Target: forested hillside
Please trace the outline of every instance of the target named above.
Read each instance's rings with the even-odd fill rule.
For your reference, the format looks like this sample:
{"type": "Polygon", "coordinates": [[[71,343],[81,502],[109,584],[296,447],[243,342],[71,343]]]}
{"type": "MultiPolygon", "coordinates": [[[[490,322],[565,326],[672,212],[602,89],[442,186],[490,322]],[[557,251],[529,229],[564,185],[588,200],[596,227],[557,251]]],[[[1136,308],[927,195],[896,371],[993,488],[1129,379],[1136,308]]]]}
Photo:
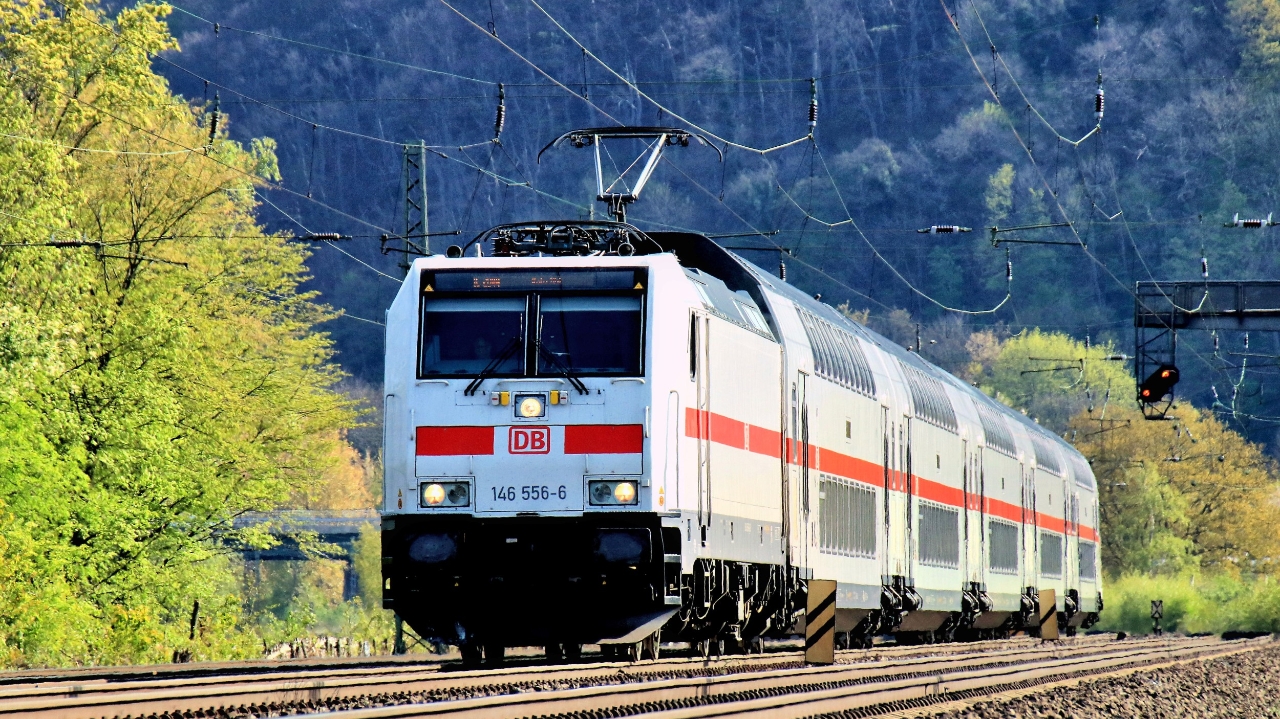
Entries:
{"type": "MultiPolygon", "coordinates": [[[[1141,603],[1154,591],[1169,597],[1171,627],[1280,629],[1280,593],[1270,581],[1278,537],[1274,448],[1276,335],[1253,334],[1247,371],[1241,333],[1181,337],[1182,404],[1173,423],[1142,422],[1126,365],[1106,358],[1130,350],[1133,281],[1200,278],[1204,257],[1212,279],[1277,278],[1276,229],[1224,229],[1233,215],[1264,217],[1275,208],[1280,144],[1274,122],[1280,66],[1280,5],[1274,0],[1092,4],[730,2],[675,6],[609,0],[290,3],[207,2],[128,6],[46,0],[0,3],[0,397],[0,665],[30,666],[258,656],[269,643],[317,631],[384,631],[376,535],[363,537],[354,560],[364,596],[344,603],[336,563],[251,571],[229,548],[271,540],[230,530],[235,515],[274,508],[355,509],[376,503],[379,432],[356,415],[380,395],[382,313],[399,284],[398,258],[378,254],[378,235],[402,232],[401,142],[427,142],[432,230],[471,235],[495,223],[525,218],[598,216],[588,152],[539,149],[568,128],[619,123],[689,125],[718,147],[673,148],[630,218],[642,228],[686,228],[715,234],[771,270],[785,261],[790,280],[1032,416],[1085,451],[1099,477],[1112,627],[1141,625],[1141,603]],[[1017,236],[1068,244],[992,246],[985,227],[1072,222],[1017,236]],[[1101,71],[1106,114],[1095,134],[1094,96],[1101,71]],[[973,227],[970,234],[917,234],[936,223],[973,227]],[[492,142],[500,86],[507,105],[500,142],[492,142]],[[352,239],[307,245],[297,237],[335,231],[352,239]],[[818,120],[809,138],[810,88],[816,90],[818,120]]],[[[634,158],[622,147],[606,161],[620,171],[634,158]]]]}
{"type": "MultiPolygon", "coordinates": [[[[378,256],[376,235],[402,231],[398,143],[424,140],[445,155],[430,157],[431,229],[470,235],[498,222],[534,217],[587,216],[593,203],[588,152],[552,151],[535,163],[537,151],[568,128],[616,123],[696,125],[739,144],[761,149],[806,135],[811,78],[816,78],[819,113],[815,140],[764,156],[729,147],[722,165],[706,147],[672,152],[630,217],[641,227],[682,227],[717,233],[775,232],[776,236],[727,239],[729,245],[791,248],[790,280],[809,291],[871,311],[873,323],[899,307],[922,323],[963,321],[962,334],[986,326],[1047,328],[1130,349],[1133,281],[1199,278],[1203,255],[1213,279],[1267,278],[1277,275],[1275,230],[1224,229],[1232,215],[1265,216],[1275,208],[1280,144],[1274,125],[1280,9],[1270,0],[1091,3],[969,3],[711,2],[691,6],[595,0],[425,2],[261,3],[189,0],[171,16],[183,52],[165,52],[155,66],[189,100],[220,103],[233,138],[268,136],[278,140],[283,181],[263,219],[273,229],[338,231],[359,236],[342,249],[396,278],[395,259],[378,256]],[[973,311],[993,308],[1006,294],[1006,248],[993,248],[983,228],[1068,221],[1075,225],[1015,236],[1088,245],[1012,245],[1012,297],[993,314],[949,314],[941,306],[973,311]],[[1100,133],[1074,146],[1094,125],[1094,92],[1101,71],[1107,108],[1100,133]],[[499,82],[508,108],[501,145],[482,144],[493,137],[499,82]],[[974,227],[970,235],[920,235],[915,230],[939,223],[974,227]],[[601,60],[585,55],[569,33],[601,60]]],[[[1273,440],[1273,367],[1239,372],[1243,336],[1226,332],[1218,338],[1184,336],[1182,395],[1207,408],[1218,397],[1234,425],[1262,442],[1273,440]]],[[[334,249],[324,248],[308,262],[324,300],[376,322],[396,284],[334,249]]],[[[347,317],[329,324],[344,368],[372,382],[380,375],[378,326],[347,317]]],[[[1280,352],[1275,334],[1254,335],[1250,352],[1280,352]]],[[[776,267],[778,252],[750,252],[762,266],[776,267]]],[[[622,170],[633,157],[609,157],[622,170]]]]}

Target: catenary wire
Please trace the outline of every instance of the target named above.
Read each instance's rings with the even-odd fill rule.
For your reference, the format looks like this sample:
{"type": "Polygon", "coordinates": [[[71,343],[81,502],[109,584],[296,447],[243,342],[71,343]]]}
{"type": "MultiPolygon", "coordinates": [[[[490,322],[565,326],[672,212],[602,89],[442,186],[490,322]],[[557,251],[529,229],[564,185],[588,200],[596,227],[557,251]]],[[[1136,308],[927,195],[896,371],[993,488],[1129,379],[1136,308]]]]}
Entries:
{"type": "MultiPolygon", "coordinates": [[[[801,143],[811,136],[811,132],[805,136],[765,149],[755,148],[729,140],[700,126],[661,104],[607,64],[581,42],[553,16],[535,0],[528,1],[554,24],[566,37],[604,69],[629,87],[639,96],[667,114],[712,139],[731,147],[762,155],[784,149],[801,143]]],[[[572,92],[566,86],[565,90],[572,92]]]]}
{"type": "Polygon", "coordinates": [[[283,42],[342,55],[421,72],[477,83],[497,86],[497,82],[424,67],[316,44],[261,32],[234,27],[221,23],[217,23],[171,3],[165,3],[179,12],[210,25],[216,25],[222,29],[229,30],[245,34],[283,42]]]}
{"type": "Polygon", "coordinates": [[[159,157],[179,155],[192,152],[192,150],[182,150],[167,152],[150,152],[88,148],[63,144],[55,141],[6,133],[0,133],[0,137],[27,142],[55,147],[73,152],[130,156],[142,156],[159,157]]]}
{"type": "Polygon", "coordinates": [[[500,38],[484,29],[455,7],[446,0],[439,0],[443,5],[474,28],[480,31],[514,55],[523,62],[566,92],[582,101],[605,117],[612,121],[617,125],[621,126],[625,124],[597,105],[588,98],[572,90],[544,70],[538,65],[521,54],[500,38]]]}
{"type": "MultiPolygon", "coordinates": [[[[1141,302],[1135,291],[1119,278],[1109,266],[1089,250],[1059,199],[1053,190],[1034,156],[1005,111],[1006,121],[1013,136],[1028,158],[1031,165],[1035,170],[1046,190],[1054,199],[1055,205],[1075,237],[1079,246],[1086,257],[1103,271],[1117,285],[1136,302],[1141,302]]],[[[1003,101],[983,72],[961,31],[957,19],[947,8],[944,0],[940,0],[945,14],[956,33],[974,68],[998,106],[1004,111],[1003,101]]],[[[1215,369],[1207,359],[1192,347],[1188,346],[1192,353],[1214,373],[1215,369]]]]}

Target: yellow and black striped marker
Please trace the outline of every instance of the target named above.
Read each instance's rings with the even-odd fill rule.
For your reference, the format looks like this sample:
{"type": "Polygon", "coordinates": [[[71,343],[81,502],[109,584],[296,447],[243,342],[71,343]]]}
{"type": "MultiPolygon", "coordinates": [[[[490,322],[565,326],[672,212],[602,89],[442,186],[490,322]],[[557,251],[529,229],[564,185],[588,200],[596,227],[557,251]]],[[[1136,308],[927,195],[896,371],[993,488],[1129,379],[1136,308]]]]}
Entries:
{"type": "Polygon", "coordinates": [[[808,584],[806,624],[805,662],[811,664],[834,664],[835,616],[836,582],[832,580],[810,580],[808,584]]]}
{"type": "Polygon", "coordinates": [[[1039,591],[1039,615],[1040,634],[1041,640],[1051,640],[1055,641],[1059,639],[1059,631],[1056,607],[1056,591],[1052,589],[1043,589],[1039,591]]]}

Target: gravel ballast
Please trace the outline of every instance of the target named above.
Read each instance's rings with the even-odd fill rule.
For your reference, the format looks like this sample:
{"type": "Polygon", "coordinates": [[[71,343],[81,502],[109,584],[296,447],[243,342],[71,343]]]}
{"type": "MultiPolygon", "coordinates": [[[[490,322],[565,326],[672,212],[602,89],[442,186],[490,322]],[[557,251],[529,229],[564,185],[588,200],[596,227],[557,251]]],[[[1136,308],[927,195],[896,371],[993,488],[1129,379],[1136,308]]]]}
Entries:
{"type": "Polygon", "coordinates": [[[1140,671],[1123,676],[1091,680],[1016,697],[981,701],[967,707],[929,715],[938,719],[1075,719],[1083,717],[1113,717],[1149,719],[1203,717],[1231,717],[1235,718],[1280,717],[1280,645],[1219,658],[1189,662],[1147,671],[1140,671]]]}

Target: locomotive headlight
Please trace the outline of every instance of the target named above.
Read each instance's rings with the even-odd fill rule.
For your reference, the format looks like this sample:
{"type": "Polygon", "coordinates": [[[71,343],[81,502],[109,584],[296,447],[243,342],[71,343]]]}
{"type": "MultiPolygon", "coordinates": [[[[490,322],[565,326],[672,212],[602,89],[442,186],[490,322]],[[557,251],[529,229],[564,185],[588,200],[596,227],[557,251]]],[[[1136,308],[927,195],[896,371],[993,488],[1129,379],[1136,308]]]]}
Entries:
{"type": "Polygon", "coordinates": [[[629,505],[635,503],[637,496],[636,488],[634,483],[624,481],[616,484],[613,491],[613,495],[619,504],[629,505]]]}
{"type": "Polygon", "coordinates": [[[634,480],[590,480],[588,490],[590,505],[601,506],[636,505],[638,500],[637,485],[634,480]]]}
{"type": "Polygon", "coordinates": [[[424,482],[420,486],[421,507],[465,507],[470,505],[470,485],[466,482],[424,482]]]}
{"type": "Polygon", "coordinates": [[[545,406],[542,396],[538,395],[522,395],[516,397],[516,407],[517,415],[522,418],[536,418],[545,415],[545,406]]]}
{"type": "Polygon", "coordinates": [[[422,491],[422,500],[425,505],[430,506],[437,506],[443,503],[446,498],[446,492],[443,486],[437,483],[433,483],[425,487],[422,491]]]}

